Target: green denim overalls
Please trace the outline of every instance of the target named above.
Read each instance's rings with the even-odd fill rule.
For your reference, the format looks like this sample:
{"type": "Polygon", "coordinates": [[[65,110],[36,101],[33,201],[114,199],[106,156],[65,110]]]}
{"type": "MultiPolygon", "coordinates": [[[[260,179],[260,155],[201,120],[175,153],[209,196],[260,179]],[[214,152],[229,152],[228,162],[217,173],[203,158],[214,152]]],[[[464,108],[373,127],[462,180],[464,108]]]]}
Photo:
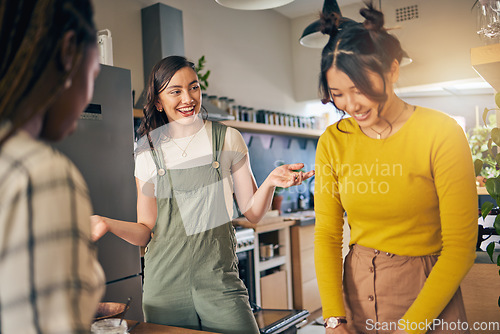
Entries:
{"type": "Polygon", "coordinates": [[[220,156],[226,132],[226,126],[212,121],[212,163],[191,168],[166,170],[162,150],[156,148],[151,150],[157,169],[157,219],[153,231],[154,235],[148,245],[145,257],[143,308],[147,322],[222,333],[259,333],[249,302],[247,290],[238,275],[235,235],[233,227],[228,216],[224,198],[220,156]]]}

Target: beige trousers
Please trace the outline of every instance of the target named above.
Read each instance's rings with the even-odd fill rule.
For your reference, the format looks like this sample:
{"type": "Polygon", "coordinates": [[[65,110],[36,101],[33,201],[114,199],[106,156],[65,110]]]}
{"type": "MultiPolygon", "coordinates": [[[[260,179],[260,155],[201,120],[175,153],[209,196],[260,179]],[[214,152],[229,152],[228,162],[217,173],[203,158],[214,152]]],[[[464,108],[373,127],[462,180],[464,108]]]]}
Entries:
{"type": "MultiPolygon", "coordinates": [[[[391,333],[397,329],[398,320],[404,315],[419,293],[438,258],[438,255],[433,255],[417,257],[400,256],[353,244],[345,260],[344,267],[344,298],[346,306],[348,325],[353,333],[362,334],[366,333],[375,334],[391,333]]],[[[459,288],[449,303],[439,316],[440,321],[449,325],[431,327],[427,333],[470,333],[464,329],[463,323],[467,321],[461,292],[459,288]],[[456,324],[462,324],[461,328],[457,328],[456,324]]]]}

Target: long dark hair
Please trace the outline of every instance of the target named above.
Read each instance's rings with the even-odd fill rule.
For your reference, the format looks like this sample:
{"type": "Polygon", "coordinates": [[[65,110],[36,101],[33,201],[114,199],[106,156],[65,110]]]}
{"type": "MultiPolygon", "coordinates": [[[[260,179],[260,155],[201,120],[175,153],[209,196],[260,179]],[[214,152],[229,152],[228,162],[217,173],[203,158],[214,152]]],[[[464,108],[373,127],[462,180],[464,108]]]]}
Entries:
{"type": "MultiPolygon", "coordinates": [[[[160,134],[154,136],[150,136],[152,131],[168,123],[168,119],[165,112],[161,112],[157,110],[156,105],[159,95],[168,85],[175,73],[181,69],[187,67],[191,68],[196,74],[196,69],[194,63],[188,60],[186,57],[173,55],[166,57],[157,63],[153,68],[148,79],[146,99],[146,103],[143,109],[143,117],[137,132],[140,139],[136,150],[136,154],[148,149],[152,145],[156,145],[162,138],[160,134]]],[[[208,113],[202,105],[201,109],[206,114],[208,113]]]]}
{"type": "MultiPolygon", "coordinates": [[[[370,99],[379,103],[379,115],[387,98],[386,89],[386,83],[384,75],[389,71],[394,60],[400,63],[404,52],[398,39],[387,32],[384,26],[384,18],[383,13],[375,9],[372,2],[367,2],[365,8],[360,9],[360,14],[366,19],[362,24],[339,16],[336,12],[328,16],[321,15],[322,33],[330,35],[329,41],[322,51],[321,68],[319,83],[319,88],[323,103],[333,102],[330,92],[326,76],[327,71],[333,67],[345,73],[354,84],[359,91],[370,99]],[[376,74],[382,79],[384,89],[382,92],[375,90],[368,75],[369,71],[376,74]]],[[[345,115],[345,112],[335,107],[345,115]]]]}
{"type": "Polygon", "coordinates": [[[43,84],[40,80],[44,75],[48,65],[59,55],[59,45],[66,32],[74,30],[78,53],[74,63],[80,62],[89,45],[96,43],[97,33],[93,19],[93,9],[90,0],[1,0],[0,5],[0,67],[0,122],[9,121],[13,124],[10,130],[0,141],[0,146],[16,131],[32,118],[49,107],[53,100],[62,90],[69,74],[61,69],[61,75],[58,79],[58,83],[44,99],[42,103],[28,113],[17,109],[21,101],[32,93],[38,85],[43,84]]]}

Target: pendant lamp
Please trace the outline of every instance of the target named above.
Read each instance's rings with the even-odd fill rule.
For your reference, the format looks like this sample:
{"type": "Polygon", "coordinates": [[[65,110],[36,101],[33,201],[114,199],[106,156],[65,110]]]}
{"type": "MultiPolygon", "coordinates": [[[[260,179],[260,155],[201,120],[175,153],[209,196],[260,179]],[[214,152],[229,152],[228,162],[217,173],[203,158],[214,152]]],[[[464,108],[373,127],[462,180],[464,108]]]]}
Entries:
{"type": "MultiPolygon", "coordinates": [[[[312,48],[323,48],[327,43],[329,39],[329,35],[323,34],[320,30],[321,25],[320,20],[316,20],[305,28],[301,37],[299,41],[301,45],[312,48]]],[[[342,16],[341,12],[336,0],[325,0],[322,11],[323,15],[327,15],[333,12],[337,13],[342,16]]],[[[400,67],[408,65],[413,61],[409,56],[406,51],[403,51],[403,55],[400,67]]]]}
{"type": "Polygon", "coordinates": [[[406,51],[403,50],[403,54],[402,59],[400,65],[400,67],[406,66],[412,63],[413,61],[413,59],[409,57],[409,56],[406,51]]]}
{"type": "Polygon", "coordinates": [[[295,0],[216,0],[217,3],[223,6],[234,9],[243,10],[259,10],[270,9],[278,7],[285,5],[294,1],[295,0]]]}
{"type": "MultiPolygon", "coordinates": [[[[315,48],[323,48],[328,41],[329,37],[320,31],[320,20],[316,20],[305,28],[303,33],[299,41],[301,45],[308,47],[315,48]]],[[[322,12],[325,15],[335,12],[341,15],[341,12],[336,0],[325,0],[323,5],[322,12]]]]}

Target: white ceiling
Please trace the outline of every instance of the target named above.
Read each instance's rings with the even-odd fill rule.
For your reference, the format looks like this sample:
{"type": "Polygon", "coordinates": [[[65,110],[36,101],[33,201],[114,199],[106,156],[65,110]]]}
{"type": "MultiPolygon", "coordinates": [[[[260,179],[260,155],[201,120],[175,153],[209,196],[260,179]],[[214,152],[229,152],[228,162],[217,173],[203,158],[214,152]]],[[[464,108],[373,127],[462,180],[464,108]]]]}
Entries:
{"type": "MultiPolygon", "coordinates": [[[[291,19],[307,15],[317,15],[322,9],[324,0],[295,0],[290,3],[286,5],[276,8],[274,10],[291,19]]],[[[355,3],[362,3],[362,0],[336,0],[341,10],[343,6],[355,3]]]]}

